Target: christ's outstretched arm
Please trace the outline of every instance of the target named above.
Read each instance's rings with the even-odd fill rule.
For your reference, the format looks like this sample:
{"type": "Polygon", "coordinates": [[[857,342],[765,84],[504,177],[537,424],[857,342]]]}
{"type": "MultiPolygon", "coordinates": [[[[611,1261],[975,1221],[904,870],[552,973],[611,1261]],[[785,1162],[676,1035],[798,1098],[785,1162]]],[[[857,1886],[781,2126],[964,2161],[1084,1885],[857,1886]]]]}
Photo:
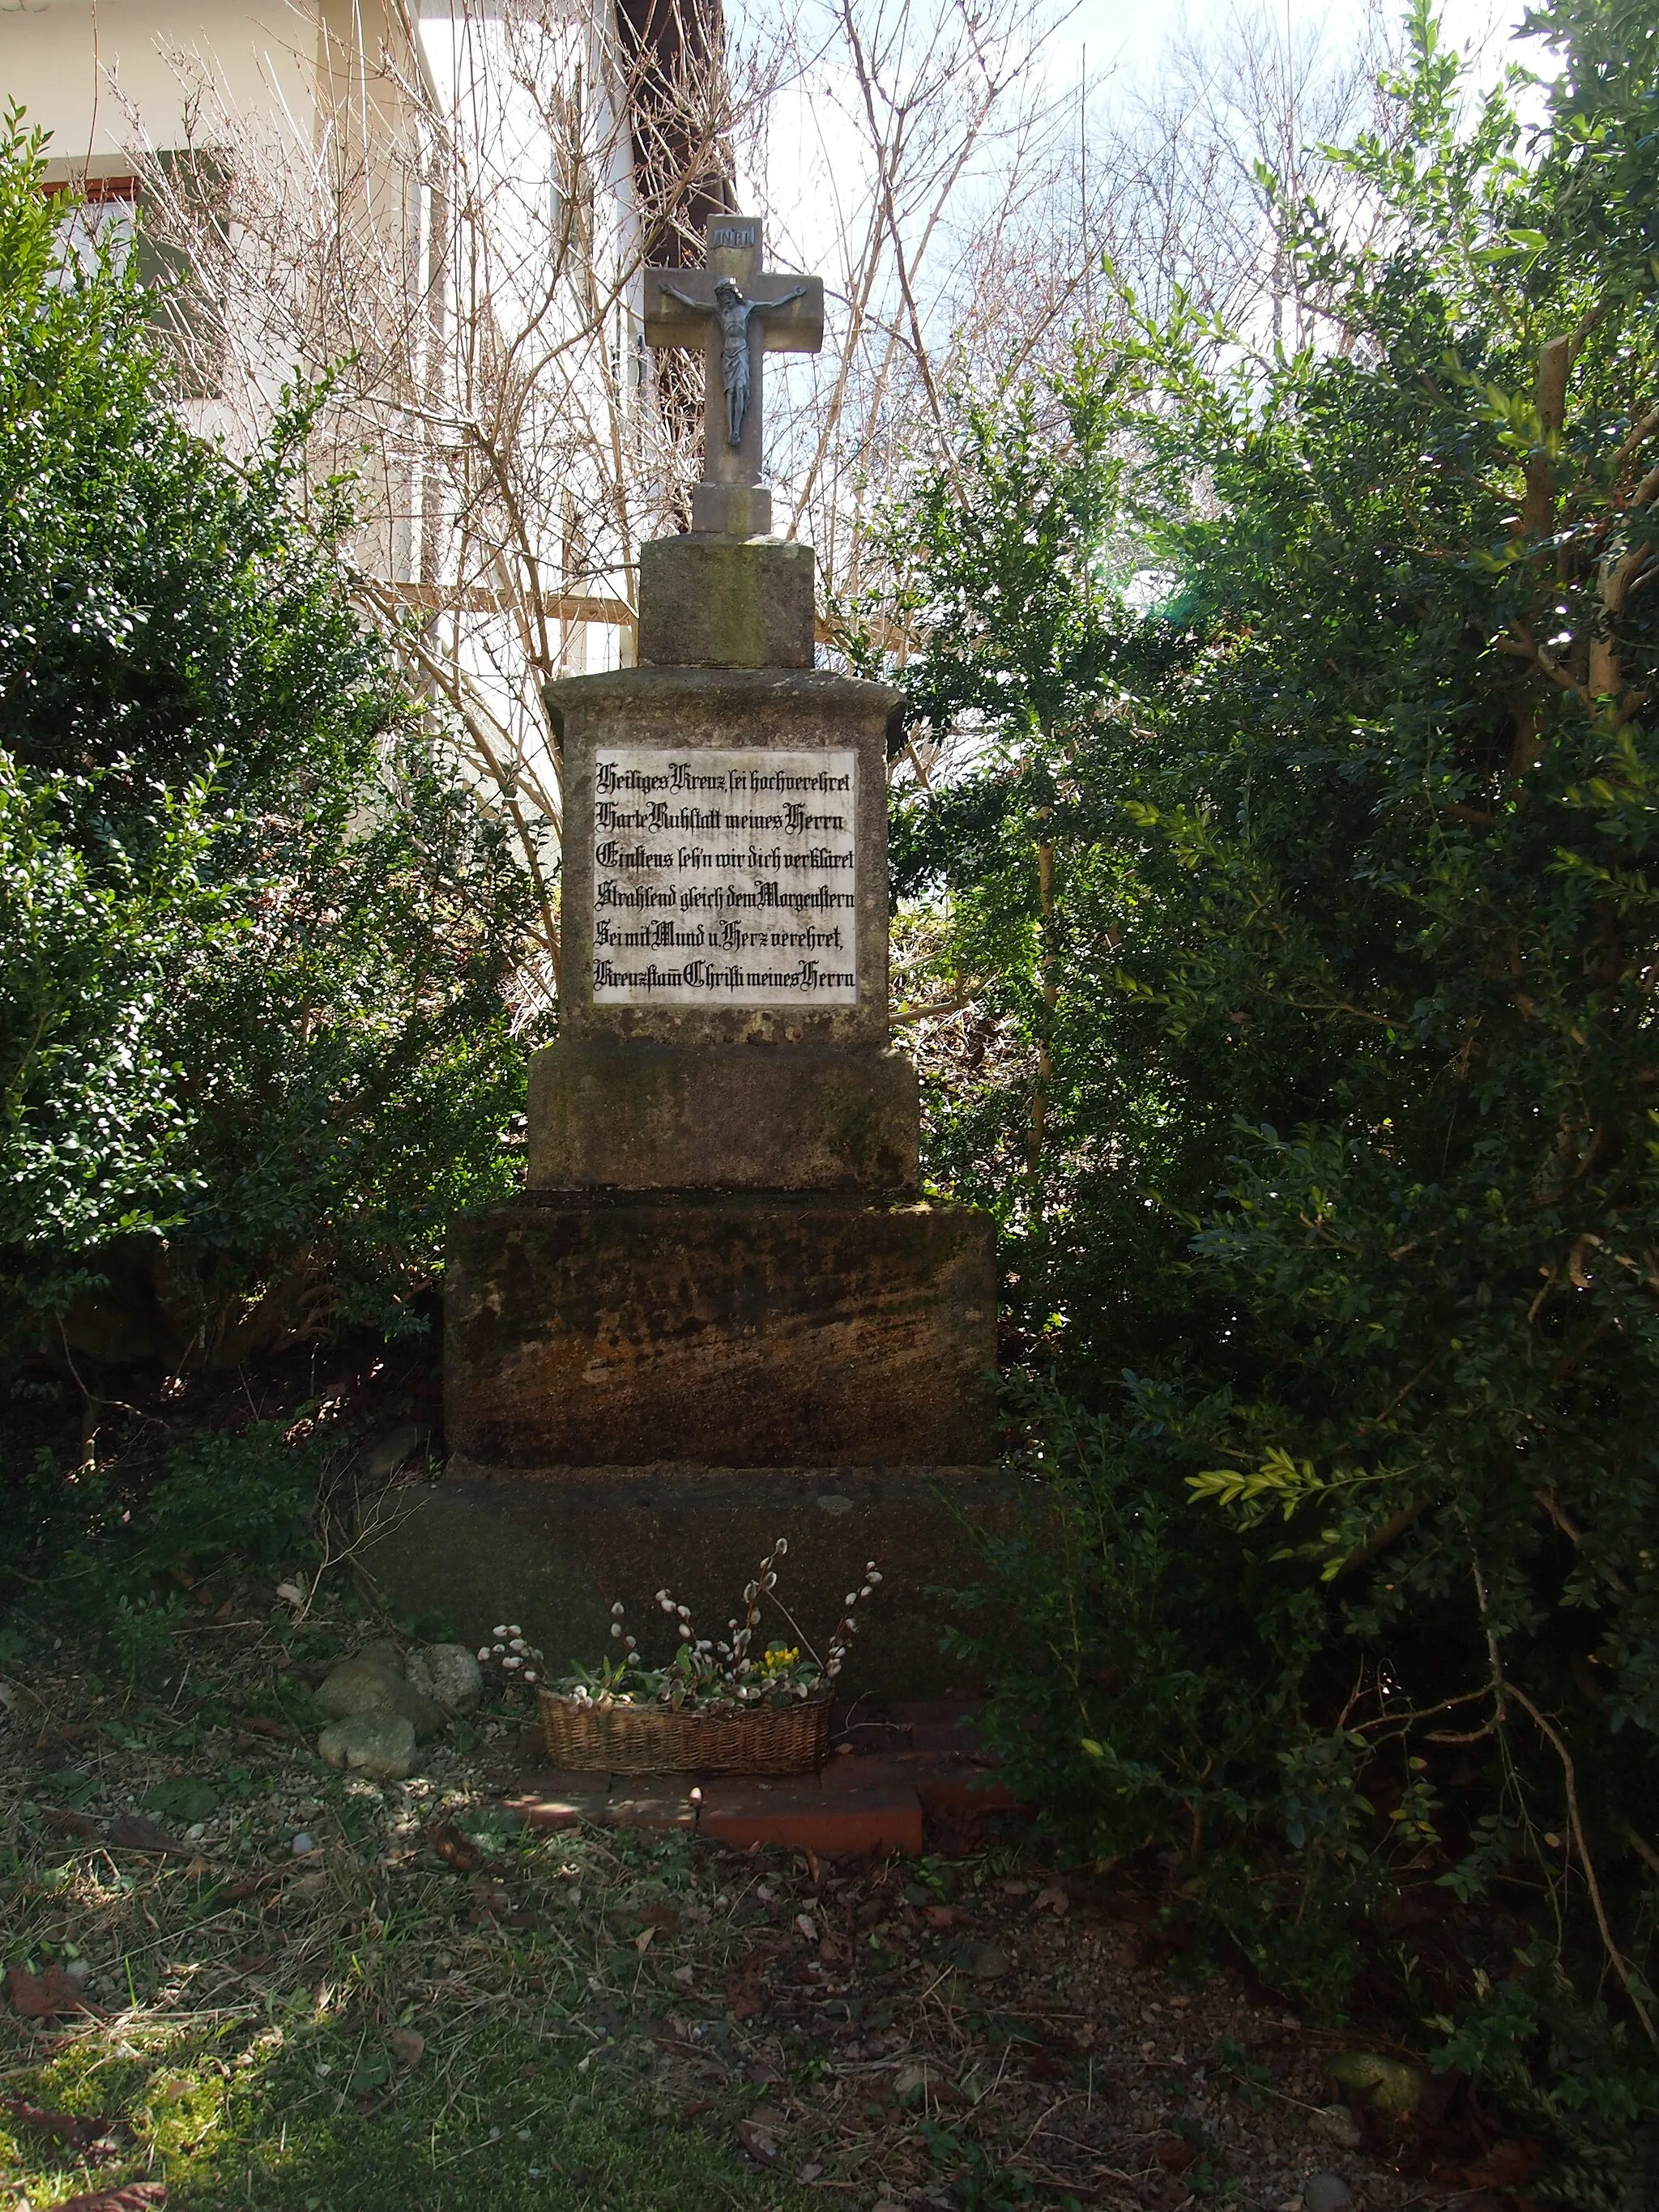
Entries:
{"type": "Polygon", "coordinates": [[[684,305],[700,315],[707,316],[714,311],[708,303],[697,300],[659,279],[659,289],[663,295],[684,305]]]}

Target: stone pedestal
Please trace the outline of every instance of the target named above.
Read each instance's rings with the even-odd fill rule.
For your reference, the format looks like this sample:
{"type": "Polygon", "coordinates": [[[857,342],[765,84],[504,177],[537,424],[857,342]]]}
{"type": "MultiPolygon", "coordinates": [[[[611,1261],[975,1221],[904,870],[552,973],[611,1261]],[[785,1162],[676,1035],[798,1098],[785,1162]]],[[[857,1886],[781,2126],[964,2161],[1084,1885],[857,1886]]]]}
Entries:
{"type": "Polygon", "coordinates": [[[905,1193],[916,1188],[919,1109],[915,1070],[902,1054],[876,1047],[804,1045],[781,1051],[713,1044],[692,1050],[671,1045],[566,1038],[534,1056],[530,1067],[528,1185],[534,1190],[566,1191],[708,1189],[905,1193]]]}
{"type": "MultiPolygon", "coordinates": [[[[959,1665],[938,1657],[938,1610],[924,1587],[975,1572],[966,1526],[1007,1508],[992,1459],[995,1284],[989,1218],[919,1198],[915,1075],[888,1039],[885,731],[896,694],[812,669],[812,555],[799,544],[690,537],[643,549],[641,667],[550,687],[566,770],[562,1036],[532,1064],[527,1189],[521,1199],[453,1224],[446,1285],[447,1506],[424,1506],[489,1537],[501,1592],[457,1602],[459,1629],[520,1616],[552,1661],[598,1655],[608,1603],[620,1597],[639,1626],[651,1591],[668,1582],[718,1628],[775,1535],[790,1537],[787,1599],[809,1631],[829,1631],[865,1558],[879,1557],[888,1579],[870,1624],[864,1686],[878,1686],[882,1639],[911,1691],[958,1686],[959,1665]],[[516,1611],[507,1589],[532,1577],[516,1611]]],[[[408,1607],[421,1580],[405,1540],[374,1554],[408,1607]]]]}
{"type": "Polygon", "coordinates": [[[536,1637],[556,1676],[609,1649],[610,1605],[620,1600],[649,1657],[665,1660],[674,1639],[653,1597],[667,1578],[703,1631],[724,1629],[742,1582],[781,1534],[790,1540],[782,1595],[810,1633],[835,1619],[871,1557],[884,1562],[888,1577],[857,1639],[842,1686],[872,1714],[908,1697],[967,1694],[976,1686],[971,1668],[939,1649],[952,1612],[942,1593],[979,1579],[978,1532],[1013,1533],[1018,1522],[1012,1484],[998,1470],[971,1468],[727,1468],[690,1467],[574,1467],[507,1471],[454,1456],[443,1482],[403,1495],[401,1509],[363,1555],[368,1575],[404,1619],[482,1643],[497,1621],[521,1621],[536,1637]]]}
{"type": "Polygon", "coordinates": [[[808,545],[762,537],[715,535],[698,531],[696,534],[654,542],[641,548],[639,661],[666,667],[809,668],[812,665],[814,632],[814,556],[808,545]]]}
{"type": "Polygon", "coordinates": [[[963,1464],[987,1457],[994,1286],[984,1218],[965,1211],[837,1197],[683,1191],[619,1203],[580,1192],[534,1196],[455,1223],[447,1244],[446,1421],[448,1445],[474,1462],[510,1468],[673,1462],[728,1467],[963,1464]]]}

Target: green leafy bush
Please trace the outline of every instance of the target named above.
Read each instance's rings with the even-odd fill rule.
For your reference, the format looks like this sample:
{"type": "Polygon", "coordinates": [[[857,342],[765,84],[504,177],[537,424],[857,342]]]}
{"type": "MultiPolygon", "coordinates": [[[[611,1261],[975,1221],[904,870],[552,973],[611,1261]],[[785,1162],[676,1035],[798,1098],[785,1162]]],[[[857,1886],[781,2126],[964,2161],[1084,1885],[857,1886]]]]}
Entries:
{"type": "Polygon", "coordinates": [[[1346,2002],[1376,1908],[1411,1877],[1509,1905],[1547,1893],[1564,1929],[1549,1976],[1499,1946],[1460,1987],[1425,1998],[1466,2059],[1506,2005],[1529,2019],[1528,2079],[1603,2176],[1604,2201],[1636,2203],[1659,2145],[1612,2148],[1613,2113],[1659,2109],[1654,1959],[1659,1746],[1659,1105],[1653,1012],[1659,811],[1659,276],[1650,214],[1659,173],[1659,30],[1626,0],[1560,0],[1535,20],[1559,52],[1546,131],[1523,131],[1507,83],[1462,118],[1457,65],[1420,6],[1389,131],[1349,149],[1350,208],[1281,210],[1320,338],[1285,353],[1182,307],[1153,327],[1123,298],[1121,342],[1020,401],[970,409],[956,453],[895,528],[915,552],[907,613],[927,645],[907,683],[913,739],[971,728],[978,754],[950,788],[900,802],[896,889],[923,908],[940,993],[971,992],[977,1023],[931,1044],[934,1175],[1000,1213],[1013,1313],[1044,1389],[1022,1412],[1065,1541],[1002,1558],[1031,1635],[1002,1660],[1003,1739],[1076,1841],[1107,1855],[1162,1838],[1178,1856],[1180,1893],[1284,1987],[1346,2002]]]}
{"type": "Polygon", "coordinates": [[[527,909],[526,889],[501,836],[449,769],[441,742],[350,611],[336,545],[350,517],[337,487],[318,503],[303,483],[304,404],[280,421],[268,447],[239,464],[191,436],[169,410],[136,276],[106,264],[76,273],[59,245],[63,208],[41,192],[41,148],[15,110],[0,132],[0,1335],[13,1352],[49,1338],[76,1358],[152,1354],[173,1364],[228,1360],[355,1316],[407,1326],[449,1212],[507,1188],[512,1165],[500,1133],[521,1101],[522,1063],[503,1000],[527,909]]]}
{"type": "Polygon", "coordinates": [[[89,1464],[66,1471],[57,1451],[43,1449],[15,1489],[0,1568],[0,1602],[18,1604],[20,1622],[64,1624],[81,1639],[105,1645],[130,1680],[152,1674],[178,1656],[173,1632],[191,1607],[186,1590],[254,1577],[264,1603],[279,1569],[299,1567],[319,1555],[319,1528],[337,1506],[340,1484],[352,1461],[353,1438],[327,1424],[257,1422],[240,1431],[180,1430],[151,1461],[149,1481],[134,1483],[131,1470],[89,1464]]]}
{"type": "Polygon", "coordinates": [[[228,1562],[258,1570],[273,1569],[301,1555],[330,1460],[327,1431],[313,1431],[301,1443],[290,1443],[281,1424],[260,1423],[238,1432],[204,1432],[180,1437],[171,1452],[167,1471],[147,1498],[142,1534],[144,1563],[154,1571],[186,1571],[204,1576],[228,1562]]]}

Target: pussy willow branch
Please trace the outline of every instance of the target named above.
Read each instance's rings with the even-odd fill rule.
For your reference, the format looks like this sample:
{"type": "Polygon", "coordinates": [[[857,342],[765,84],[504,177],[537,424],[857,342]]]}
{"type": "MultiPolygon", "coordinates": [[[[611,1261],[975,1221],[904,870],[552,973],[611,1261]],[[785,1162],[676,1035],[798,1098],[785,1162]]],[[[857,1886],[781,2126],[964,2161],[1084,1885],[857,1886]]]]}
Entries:
{"type": "Polygon", "coordinates": [[[1562,1736],[1540,1709],[1511,1680],[1504,1684],[1508,1694],[1528,1715],[1557,1755],[1563,1771],[1570,1828],[1606,1953],[1656,2053],[1659,2053],[1659,2031],[1640,1991],[1635,1974],[1614,1941],[1580,1814],[1574,1761],[1562,1736]]]}

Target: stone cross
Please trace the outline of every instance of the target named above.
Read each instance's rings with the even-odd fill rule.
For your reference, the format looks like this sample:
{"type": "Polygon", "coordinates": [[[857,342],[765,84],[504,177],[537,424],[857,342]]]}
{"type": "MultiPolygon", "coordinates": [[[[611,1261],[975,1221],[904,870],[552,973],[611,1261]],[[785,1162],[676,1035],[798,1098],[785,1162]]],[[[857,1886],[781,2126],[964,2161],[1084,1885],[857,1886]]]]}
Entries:
{"type": "Polygon", "coordinates": [[[787,276],[763,270],[762,222],[757,216],[712,216],[706,233],[706,265],[702,270],[647,269],[644,271],[645,341],[652,346],[702,347],[704,352],[706,394],[704,479],[692,492],[693,531],[746,538],[770,532],[770,492],[761,483],[763,425],[761,355],[767,350],[814,352],[823,345],[823,280],[807,276],[791,283],[787,276]]]}

